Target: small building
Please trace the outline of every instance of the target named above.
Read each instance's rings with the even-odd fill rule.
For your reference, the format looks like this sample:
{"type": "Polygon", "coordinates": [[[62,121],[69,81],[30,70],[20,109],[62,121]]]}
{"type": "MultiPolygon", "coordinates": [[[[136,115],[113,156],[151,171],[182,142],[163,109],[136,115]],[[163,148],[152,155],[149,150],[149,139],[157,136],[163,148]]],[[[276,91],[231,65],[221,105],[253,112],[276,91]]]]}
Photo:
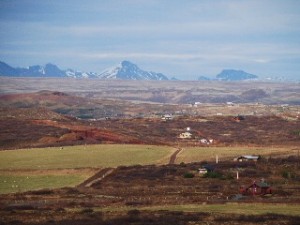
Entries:
{"type": "Polygon", "coordinates": [[[211,139],[202,138],[201,140],[200,138],[200,143],[205,145],[209,145],[214,143],[212,142],[215,140],[211,139]]]}
{"type": "Polygon", "coordinates": [[[253,184],[252,184],[246,188],[242,186],[241,188],[240,186],[240,194],[247,195],[261,195],[272,194],[272,189],[270,185],[262,179],[261,182],[257,183],[254,180],[253,184]]]}
{"type": "Polygon", "coordinates": [[[189,132],[183,132],[185,133],[181,133],[179,136],[179,138],[183,139],[187,139],[192,138],[192,134],[189,132]]]}
{"type": "Polygon", "coordinates": [[[172,120],[173,118],[173,116],[168,114],[165,114],[161,119],[165,121],[172,120]]]}
{"type": "Polygon", "coordinates": [[[234,158],[234,161],[240,161],[238,162],[249,161],[255,161],[255,162],[259,160],[260,158],[260,156],[256,155],[244,155],[242,156],[241,156],[234,158]]]}
{"type": "Polygon", "coordinates": [[[199,102],[195,102],[194,105],[194,107],[197,107],[203,103],[199,102]]]}
{"type": "Polygon", "coordinates": [[[245,120],[245,117],[240,115],[239,115],[235,117],[234,116],[234,120],[237,122],[241,122],[240,121],[245,120]]]}
{"type": "Polygon", "coordinates": [[[211,172],[215,171],[214,170],[214,167],[213,166],[209,164],[206,164],[204,165],[200,168],[198,170],[199,174],[205,174],[211,172]]]}
{"type": "Polygon", "coordinates": [[[205,174],[209,171],[205,168],[199,168],[198,170],[199,174],[205,174]]]}

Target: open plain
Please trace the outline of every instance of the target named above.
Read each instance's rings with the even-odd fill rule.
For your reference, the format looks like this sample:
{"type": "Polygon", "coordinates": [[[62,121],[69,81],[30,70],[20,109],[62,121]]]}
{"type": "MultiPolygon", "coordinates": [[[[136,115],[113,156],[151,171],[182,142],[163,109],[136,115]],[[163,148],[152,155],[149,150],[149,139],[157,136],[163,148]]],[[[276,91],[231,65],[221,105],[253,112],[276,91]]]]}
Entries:
{"type": "Polygon", "coordinates": [[[298,224],[300,219],[300,176],[299,172],[300,130],[299,112],[300,86],[296,84],[245,82],[240,83],[214,82],[187,82],[171,81],[161,82],[107,81],[66,79],[66,83],[58,79],[0,78],[0,149],[0,224],[259,224],[298,224]],[[241,191],[241,187],[250,187],[254,182],[268,184],[268,194],[245,193],[241,191]],[[233,160],[239,156],[259,156],[259,160],[233,160]],[[204,168],[207,173],[200,173],[204,168]]]}

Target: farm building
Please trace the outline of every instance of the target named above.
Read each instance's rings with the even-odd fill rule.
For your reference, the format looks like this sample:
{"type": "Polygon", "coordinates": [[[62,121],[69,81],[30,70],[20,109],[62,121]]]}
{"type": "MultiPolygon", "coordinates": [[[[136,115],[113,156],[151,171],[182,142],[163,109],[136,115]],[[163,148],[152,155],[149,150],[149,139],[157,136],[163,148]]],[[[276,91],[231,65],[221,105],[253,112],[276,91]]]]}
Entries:
{"type": "Polygon", "coordinates": [[[165,121],[172,120],[173,118],[173,116],[168,114],[165,114],[161,119],[165,121]]]}
{"type": "Polygon", "coordinates": [[[204,165],[200,168],[198,170],[199,174],[205,174],[209,172],[213,172],[214,171],[214,167],[212,165],[208,164],[204,165]]]}
{"type": "Polygon", "coordinates": [[[261,195],[272,194],[272,189],[270,185],[263,180],[261,182],[257,183],[254,181],[253,184],[252,184],[246,188],[244,187],[240,187],[240,193],[244,195],[261,195]]]}
{"type": "Polygon", "coordinates": [[[240,161],[238,162],[249,161],[256,161],[260,159],[260,156],[252,155],[244,155],[242,156],[241,156],[234,158],[234,161],[240,161]]]}
{"type": "Polygon", "coordinates": [[[198,170],[199,174],[205,174],[209,171],[205,168],[199,168],[198,170]]]}
{"type": "Polygon", "coordinates": [[[204,138],[200,139],[200,141],[201,144],[209,145],[213,143],[213,139],[209,139],[204,138]]]}
{"type": "Polygon", "coordinates": [[[187,139],[192,138],[192,134],[189,132],[183,132],[185,133],[181,133],[179,136],[179,138],[183,139],[187,139]]]}

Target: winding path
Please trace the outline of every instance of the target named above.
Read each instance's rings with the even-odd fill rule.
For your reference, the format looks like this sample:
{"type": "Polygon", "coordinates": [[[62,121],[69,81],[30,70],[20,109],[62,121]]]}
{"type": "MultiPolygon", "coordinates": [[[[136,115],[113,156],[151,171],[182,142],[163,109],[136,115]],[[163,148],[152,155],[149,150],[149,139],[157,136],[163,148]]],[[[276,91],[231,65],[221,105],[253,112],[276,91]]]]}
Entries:
{"type": "Polygon", "coordinates": [[[177,156],[183,149],[182,148],[178,148],[171,156],[169,162],[169,164],[175,164],[175,161],[177,156]]]}
{"type": "Polygon", "coordinates": [[[90,187],[97,182],[101,181],[103,179],[114,171],[116,169],[110,168],[105,168],[101,170],[97,173],[91,177],[89,178],[78,186],[79,187],[90,187]]]}
{"type": "MultiPolygon", "coordinates": [[[[113,168],[104,168],[91,177],[89,178],[79,185],[77,186],[80,187],[90,187],[94,184],[100,181],[112,173],[115,169],[113,168]]],[[[175,164],[176,158],[179,153],[184,149],[181,148],[177,148],[177,149],[170,157],[169,164],[175,164]]]]}

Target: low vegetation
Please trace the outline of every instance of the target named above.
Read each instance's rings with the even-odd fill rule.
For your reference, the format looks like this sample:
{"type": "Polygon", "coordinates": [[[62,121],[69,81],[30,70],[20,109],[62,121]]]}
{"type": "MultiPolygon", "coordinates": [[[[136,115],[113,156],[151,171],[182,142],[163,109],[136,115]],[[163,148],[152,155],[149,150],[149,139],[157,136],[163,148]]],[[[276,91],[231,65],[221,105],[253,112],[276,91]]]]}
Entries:
{"type": "MultiPolygon", "coordinates": [[[[291,92],[279,91],[277,97],[260,90],[266,90],[265,84],[255,84],[255,90],[246,83],[234,88],[228,83],[226,88],[217,83],[212,87],[197,87],[194,82],[186,83],[170,82],[170,87],[166,89],[160,82],[151,84],[130,83],[129,90],[127,81],[121,84],[108,81],[97,83],[80,80],[90,87],[76,93],[69,84],[74,85],[75,80],[69,80],[62,89],[67,93],[48,91],[2,95],[0,99],[0,211],[0,224],[39,225],[59,224],[64,225],[88,225],[133,224],[137,225],[168,224],[186,225],[191,224],[263,224],[267,225],[280,224],[294,225],[299,223],[300,184],[299,161],[299,105],[287,105],[298,100],[295,94],[298,87],[292,86],[291,92]],[[246,189],[255,182],[266,181],[273,191],[264,195],[254,195],[246,189]],[[257,162],[245,162],[233,161],[234,157],[252,154],[261,156],[257,162]],[[191,132],[191,138],[185,139],[178,138],[179,134],[187,131],[191,132]],[[247,101],[266,101],[267,104],[241,103],[247,101]],[[172,114],[172,119],[165,121],[161,117],[167,114],[172,114]],[[175,104],[161,104],[157,102],[173,103],[175,104]],[[118,91],[111,89],[114,84],[118,91]],[[277,105],[268,105],[274,101],[277,105]],[[227,100],[236,102],[228,104],[227,100]]],[[[34,83],[33,91],[41,87],[40,79],[34,83]]],[[[25,90],[18,80],[16,91],[25,90]]],[[[275,95],[278,87],[268,84],[275,95]]],[[[57,85],[56,81],[51,79],[47,85],[57,85]]]]}

